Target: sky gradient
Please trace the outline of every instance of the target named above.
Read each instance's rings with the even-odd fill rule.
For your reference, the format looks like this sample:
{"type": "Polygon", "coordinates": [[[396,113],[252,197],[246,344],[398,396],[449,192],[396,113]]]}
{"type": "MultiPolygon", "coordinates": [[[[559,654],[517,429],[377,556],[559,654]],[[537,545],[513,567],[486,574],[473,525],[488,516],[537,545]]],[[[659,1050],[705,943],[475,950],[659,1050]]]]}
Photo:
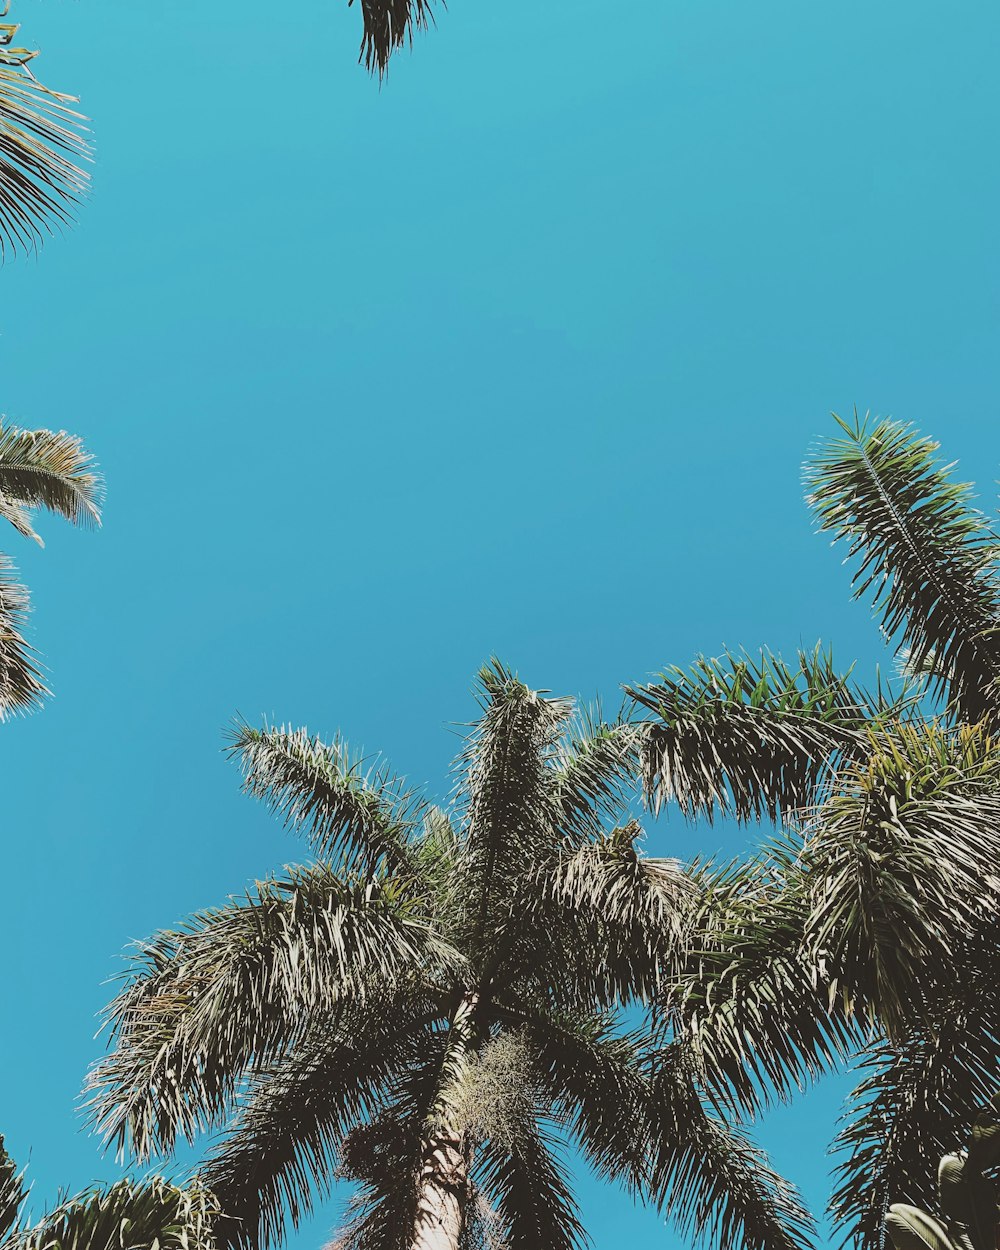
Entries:
{"type": "MultiPolygon", "coordinates": [[[[57,696],[41,714],[0,727],[5,746],[6,1014],[0,1069],[0,1130],[34,1176],[36,1205],[116,1171],[84,1129],[75,1104],[124,946],[306,853],[240,791],[235,768],[221,755],[223,729],[236,712],[344,734],[442,797],[476,667],[495,652],[532,685],[615,704],[620,684],[728,645],[793,650],[821,639],[868,678],[884,653],[865,609],[848,603],[848,578],[801,503],[800,461],[853,405],[910,421],[938,437],[994,510],[1000,294],[997,248],[1000,9],[985,3],[635,0],[626,10],[591,0],[456,0],[378,87],[355,63],[361,15],[335,0],[294,0],[281,8],[216,0],[187,12],[135,0],[14,0],[43,82],[79,93],[96,131],[95,187],[75,229],[0,272],[1,408],[14,423],[76,431],[97,454],[109,484],[105,529],[89,535],[42,517],[46,551],[6,536],[34,595],[33,639],[43,652],[57,696]]],[[[823,1205],[836,1101],[827,1088],[767,1121],[759,1136],[817,1209],[823,1205]]],[[[580,1192],[597,1250],[683,1246],[654,1216],[581,1175],[580,1192]]],[[[691,830],[674,816],[649,829],[653,854],[743,853],[757,834],[721,826],[691,830]]],[[[335,1218],[330,1209],[293,1241],[294,1250],[319,1250],[335,1218]]]]}

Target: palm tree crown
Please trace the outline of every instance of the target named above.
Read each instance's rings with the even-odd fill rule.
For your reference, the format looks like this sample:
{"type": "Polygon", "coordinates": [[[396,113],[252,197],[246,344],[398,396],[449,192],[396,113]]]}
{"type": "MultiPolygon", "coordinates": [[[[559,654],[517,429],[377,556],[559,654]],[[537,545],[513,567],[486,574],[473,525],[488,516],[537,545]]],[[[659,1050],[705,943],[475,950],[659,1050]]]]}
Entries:
{"type": "Polygon", "coordinates": [[[833,1210],[866,1250],[878,1250],[884,1240],[882,1218],[888,1203],[902,1199],[926,1207],[933,1204],[937,1161],[997,1088],[1000,927],[1000,744],[994,736],[1000,713],[1000,540],[929,440],[892,421],[854,421],[806,465],[807,494],[821,528],[849,545],[856,596],[872,598],[885,635],[902,659],[903,688],[865,692],[823,652],[803,653],[792,666],[765,652],[758,661],[733,655],[672,671],[630,694],[652,716],[642,744],[647,793],[658,803],[675,802],[692,818],[722,810],[743,821],[771,818],[785,827],[747,866],[705,872],[685,967],[660,993],[661,1011],[672,1027],[691,1037],[708,1087],[736,1112],[753,1115],[774,1096],[788,1096],[817,1074],[844,1061],[861,1059],[862,1081],[850,1099],[833,1210]]]}
{"type": "MultiPolygon", "coordinates": [[[[78,525],[99,525],[102,484],[91,456],[77,438],[62,431],[37,430],[31,431],[0,423],[0,519],[6,520],[22,535],[44,545],[33,525],[33,512],[43,507],[78,525]]],[[[28,607],[28,593],[15,577],[13,563],[0,552],[0,719],[35,708],[47,693],[33,650],[23,634],[28,607]]]]}
{"type": "Polygon", "coordinates": [[[96,1115],[105,1134],[144,1158],[216,1124],[227,1128],[199,1174],[226,1214],[215,1230],[222,1245],[253,1250],[275,1242],[339,1176],[356,1182],[356,1199],[338,1245],[353,1250],[457,1250],[485,1237],[510,1250],[570,1250],[584,1239],[561,1153],[572,1140],[597,1171],[649,1196],[690,1231],[729,1246],[784,1250],[803,1244],[809,1221],[795,1198],[748,1142],[705,1104],[694,1054],[678,1037],[654,1045],[648,1033],[626,1031],[615,1011],[634,997],[652,997],[679,959],[698,884],[676,861],[648,858],[638,851],[639,826],[628,817],[640,735],[633,724],[574,716],[571,702],[532,691],[495,661],[478,675],[482,713],[466,739],[454,803],[448,813],[423,803],[382,767],[368,768],[338,740],[328,746],[302,732],[239,724],[231,741],[249,790],[307,838],[318,859],[146,943],[130,981],[109,1010],[116,1048],[94,1073],[96,1115]]]}

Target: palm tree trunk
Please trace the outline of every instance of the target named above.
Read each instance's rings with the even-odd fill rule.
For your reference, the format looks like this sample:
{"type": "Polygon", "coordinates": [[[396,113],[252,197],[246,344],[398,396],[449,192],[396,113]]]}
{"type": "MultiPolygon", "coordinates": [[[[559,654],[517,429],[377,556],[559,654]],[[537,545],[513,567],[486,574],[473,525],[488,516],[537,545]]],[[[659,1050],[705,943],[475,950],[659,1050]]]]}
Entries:
{"type": "Polygon", "coordinates": [[[417,1213],[411,1250],[460,1250],[468,1196],[468,1169],[463,1140],[459,1134],[442,1129],[427,1138],[418,1185],[417,1213]]]}

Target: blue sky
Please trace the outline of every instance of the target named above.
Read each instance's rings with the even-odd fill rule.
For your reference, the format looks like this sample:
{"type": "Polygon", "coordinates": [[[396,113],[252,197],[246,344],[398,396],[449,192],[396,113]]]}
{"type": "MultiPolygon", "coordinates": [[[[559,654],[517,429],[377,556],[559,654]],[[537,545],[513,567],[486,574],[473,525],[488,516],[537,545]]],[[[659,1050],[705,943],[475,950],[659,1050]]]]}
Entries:
{"type": "MultiPolygon", "coordinates": [[[[214,0],[190,13],[132,0],[14,0],[45,82],[80,93],[98,139],[93,194],[73,232],[0,272],[1,407],[16,423],[73,429],[96,451],[109,481],[105,529],[89,535],[46,520],[44,553],[8,536],[35,598],[34,632],[58,695],[39,716],[5,726],[6,1014],[0,1069],[1,1129],[34,1172],[38,1202],[116,1171],[85,1132],[74,1105],[124,945],[304,853],[240,793],[220,735],[234,713],[275,716],[382,751],[414,781],[441,795],[475,668],[495,651],[534,685],[613,702],[619,684],[726,645],[791,649],[823,639],[869,674],[881,654],[878,637],[802,504],[798,469],[809,444],[854,405],[911,420],[939,437],[994,508],[998,379],[997,7],[973,3],[636,0],[626,9],[589,0],[458,0],[379,88],[355,65],[360,13],[332,0],[294,0],[277,11],[254,0],[214,0]]],[[[760,1139],[821,1207],[836,1100],[824,1089],[763,1125],[760,1139]]],[[[579,1188],[597,1248],[683,1245],[657,1219],[582,1176],[579,1188]]],[[[675,816],[650,831],[653,852],[745,851],[755,834],[687,828],[675,816]]],[[[328,1211],[293,1243],[318,1248],[334,1220],[328,1211]]]]}

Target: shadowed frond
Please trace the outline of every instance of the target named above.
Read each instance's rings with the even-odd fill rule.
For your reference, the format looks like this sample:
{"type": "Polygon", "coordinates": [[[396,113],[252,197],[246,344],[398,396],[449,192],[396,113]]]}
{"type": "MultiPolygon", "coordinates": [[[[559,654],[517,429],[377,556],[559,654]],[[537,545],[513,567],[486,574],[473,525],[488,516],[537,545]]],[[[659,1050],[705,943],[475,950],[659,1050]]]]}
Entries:
{"type": "Polygon", "coordinates": [[[651,1121],[655,1152],[650,1168],[649,1192],[654,1202],[670,1216],[684,1235],[696,1237],[711,1245],[757,1250],[798,1250],[813,1245],[814,1223],[790,1186],[769,1167],[765,1156],[741,1134],[705,1109],[692,1079],[694,1073],[682,1047],[675,1045],[660,1053],[652,1076],[651,1121]]]}
{"type": "Polygon", "coordinates": [[[849,1012],[857,1001],[890,1037],[906,1035],[922,999],[921,988],[927,969],[946,969],[954,958],[957,940],[976,925],[985,904],[996,907],[1000,853],[1000,750],[976,728],[945,729],[929,724],[897,727],[891,735],[873,735],[869,761],[846,772],[808,831],[800,862],[810,899],[804,942],[815,963],[830,970],[831,996],[839,992],[849,1012]]]}
{"type": "Polygon", "coordinates": [[[196,1186],[182,1190],[158,1177],[143,1182],[121,1181],[104,1190],[94,1190],[71,1198],[46,1215],[37,1225],[16,1233],[6,1244],[5,1250],[212,1250],[215,1244],[212,1229],[218,1210],[213,1196],[196,1186]]]}
{"type": "MultiPolygon", "coordinates": [[[[89,154],[81,115],[69,107],[76,99],[44,87],[32,74],[30,64],[37,53],[14,45],[19,26],[3,22],[0,26],[0,255],[21,251],[32,252],[54,228],[71,223],[76,203],[88,186],[88,176],[77,162],[89,154]]],[[[10,5],[5,2],[0,9],[0,17],[6,16],[10,5]]]]}
{"type": "Polygon", "coordinates": [[[24,1172],[19,1172],[16,1165],[5,1148],[3,1136],[0,1134],[0,1244],[4,1244],[9,1234],[16,1224],[27,1193],[24,1183],[24,1172]]]}
{"type": "Polygon", "coordinates": [[[29,606],[28,591],[15,579],[13,561],[0,553],[0,720],[37,708],[49,692],[42,679],[35,652],[23,635],[29,606]]]}
{"type": "Polygon", "coordinates": [[[411,1063],[424,1045],[425,1031],[447,1013],[447,1005],[405,989],[381,997],[362,1011],[347,1011],[330,1019],[321,1017],[303,1040],[289,1054],[255,1074],[236,1121],[213,1152],[200,1174],[225,1213],[216,1228],[219,1244],[249,1250],[282,1242],[289,1222],[293,1228],[312,1210],[315,1197],[326,1195],[339,1170],[341,1145],[350,1129],[373,1118],[384,1105],[383,1090],[397,1071],[411,1063]]]}
{"type": "MultiPolygon", "coordinates": [[[[392,54],[407,44],[412,44],[414,31],[425,30],[434,22],[432,0],[359,0],[363,19],[363,35],[360,58],[370,72],[377,73],[380,78],[384,77],[392,54]]],[[[355,0],[348,0],[350,6],[355,0]]]]}
{"type": "Polygon", "coordinates": [[[937,1208],[937,1166],[942,1155],[961,1146],[960,1135],[1000,1086],[1000,1029],[1000,991],[991,958],[983,961],[983,951],[995,952],[1000,936],[1000,921],[995,908],[965,937],[952,961],[942,969],[929,968],[921,986],[925,1000],[914,1013],[913,1027],[895,1044],[884,1041],[867,1052],[860,1069],[863,1078],[850,1097],[845,1123],[834,1145],[841,1157],[831,1209],[846,1235],[862,1250],[883,1250],[882,1216],[888,1203],[903,1201],[930,1211],[937,1208]]]}
{"type": "Polygon", "coordinates": [[[581,1250],[590,1243],[580,1220],[567,1171],[561,1161],[562,1143],[532,1115],[524,1115],[510,1138],[500,1142],[487,1138],[481,1148],[475,1180],[482,1188],[501,1225],[505,1250],[581,1250]]]}
{"type": "Polygon", "coordinates": [[[382,993],[401,980],[447,974],[457,958],[410,908],[394,883],[342,881],[327,866],[290,870],[287,880],[263,882],[244,901],[197,914],[183,931],[166,931],[139,949],[139,960],[128,988],[111,1004],[107,1016],[119,1047],[94,1070],[94,1115],[101,1132],[122,1147],[128,1139],[137,1158],[171,1148],[178,1133],[189,1138],[222,1114],[243,1073],[301,1038],[315,1013],[326,1013],[382,993]]]}
{"type": "Polygon", "coordinates": [[[825,980],[805,950],[809,900],[792,844],[774,839],[751,864],[697,868],[692,875],[699,890],[697,911],[691,918],[686,958],[677,976],[663,985],[658,1002],[659,1017],[673,1035],[685,1039],[711,1097],[735,1114],[756,1116],[776,1098],[786,1100],[853,1053],[861,1040],[858,1028],[838,1003],[830,1004],[825,980]]]}
{"type": "Polygon", "coordinates": [[[399,781],[386,768],[368,767],[363,757],[353,755],[339,738],[329,746],[305,731],[269,727],[258,730],[238,721],[229,737],[229,753],[238,759],[244,775],[244,792],[262,800],[291,829],[303,833],[318,855],[329,860],[341,857],[373,868],[380,860],[395,868],[407,860],[407,839],[420,825],[421,811],[399,781]]]}
{"type": "Polygon", "coordinates": [[[573,708],[569,700],[544,697],[544,692],[531,691],[495,659],[479,672],[477,686],[484,712],[470,734],[462,759],[466,772],[467,809],[465,813],[467,840],[465,875],[474,930],[473,951],[484,937],[491,898],[501,897],[529,872],[536,855],[556,849],[561,838],[551,779],[551,758],[557,748],[559,735],[573,708]]]}
{"type": "Polygon", "coordinates": [[[0,515],[9,521],[23,534],[40,542],[30,523],[29,510],[44,507],[76,524],[99,525],[102,482],[95,469],[93,457],[84,449],[80,440],[64,431],[26,430],[10,425],[0,426],[0,515]]]}
{"type": "Polygon", "coordinates": [[[627,689],[630,697],[657,717],[647,727],[642,753],[644,788],[657,809],[673,800],[689,818],[704,817],[711,821],[717,811],[741,821],[779,820],[814,802],[819,785],[840,762],[861,756],[867,748],[862,728],[873,718],[899,712],[851,686],[848,675],[836,672],[831,657],[818,649],[800,653],[794,666],[764,651],[758,660],[728,653],[719,659],[700,658],[689,671],[674,667],[661,675],[658,683],[627,689]]]}
{"type": "Polygon", "coordinates": [[[853,580],[856,598],[870,597],[887,636],[898,638],[918,670],[933,652],[935,684],[947,700],[956,702],[963,720],[977,721],[999,702],[994,687],[1000,673],[1000,584],[997,573],[1000,543],[984,517],[972,507],[970,487],[952,480],[949,469],[937,459],[938,444],[907,427],[888,420],[845,422],[836,418],[847,437],[827,443],[804,468],[808,498],[822,529],[849,543],[848,556],[857,562],[853,580]]]}

